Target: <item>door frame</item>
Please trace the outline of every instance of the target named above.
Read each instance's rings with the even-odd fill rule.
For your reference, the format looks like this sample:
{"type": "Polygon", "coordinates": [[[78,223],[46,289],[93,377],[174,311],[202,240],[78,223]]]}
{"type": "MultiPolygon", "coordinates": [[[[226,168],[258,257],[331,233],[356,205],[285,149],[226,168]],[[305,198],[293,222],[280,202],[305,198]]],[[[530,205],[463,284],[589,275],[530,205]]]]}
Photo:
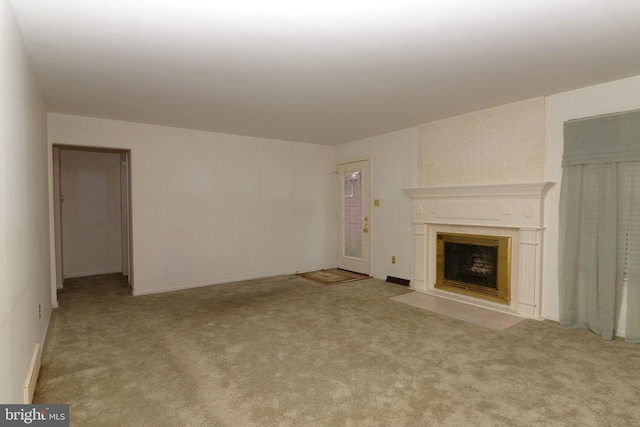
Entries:
{"type": "Polygon", "coordinates": [[[335,176],[335,182],[336,218],[335,222],[336,238],[335,263],[336,267],[364,274],[371,275],[372,267],[372,234],[373,224],[371,212],[372,212],[372,161],[370,157],[360,157],[341,160],[336,162],[334,174],[335,176]],[[343,256],[344,238],[343,234],[344,228],[342,222],[343,196],[343,183],[340,174],[340,167],[357,163],[365,163],[362,185],[363,196],[362,211],[362,219],[361,224],[364,229],[365,222],[368,227],[368,232],[363,235],[363,244],[362,263],[355,260],[350,260],[343,256]]]}
{"type": "Polygon", "coordinates": [[[130,224],[130,207],[129,209],[130,200],[129,196],[130,190],[130,176],[129,172],[130,158],[130,151],[120,153],[120,199],[121,221],[121,239],[122,269],[122,275],[129,277],[130,275],[130,251],[131,247],[130,224]]]}
{"type": "Polygon", "coordinates": [[[52,284],[53,302],[54,307],[57,307],[57,289],[62,289],[64,279],[62,241],[63,236],[62,229],[61,186],[61,157],[60,152],[64,150],[75,151],[88,151],[108,153],[117,153],[121,155],[121,184],[120,188],[121,210],[121,231],[123,238],[121,240],[123,256],[127,256],[127,262],[122,264],[123,274],[127,276],[132,293],[134,289],[132,237],[133,233],[132,226],[132,196],[131,173],[131,150],[118,148],[102,148],[83,146],[52,144],[53,221],[54,225],[54,255],[55,273],[51,275],[55,279],[52,284]]]}

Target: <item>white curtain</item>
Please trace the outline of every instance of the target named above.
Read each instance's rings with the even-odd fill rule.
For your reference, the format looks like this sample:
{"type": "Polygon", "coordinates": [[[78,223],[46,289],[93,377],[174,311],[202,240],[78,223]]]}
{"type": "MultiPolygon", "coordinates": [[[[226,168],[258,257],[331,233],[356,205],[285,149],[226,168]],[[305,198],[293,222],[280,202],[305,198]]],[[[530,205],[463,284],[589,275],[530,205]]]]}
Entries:
{"type": "Polygon", "coordinates": [[[625,288],[627,293],[625,338],[630,342],[640,342],[640,112],[630,112],[569,122],[565,123],[565,140],[560,208],[559,264],[560,320],[563,325],[574,328],[588,328],[606,339],[613,339],[621,307],[621,300],[625,288]]]}

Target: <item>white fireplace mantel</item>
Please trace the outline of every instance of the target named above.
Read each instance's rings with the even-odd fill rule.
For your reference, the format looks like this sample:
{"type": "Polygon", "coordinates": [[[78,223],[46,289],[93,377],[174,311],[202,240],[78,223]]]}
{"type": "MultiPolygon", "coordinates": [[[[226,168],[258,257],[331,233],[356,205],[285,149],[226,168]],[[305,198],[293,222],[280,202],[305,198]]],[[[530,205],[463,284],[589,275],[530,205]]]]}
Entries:
{"type": "MultiPolygon", "coordinates": [[[[415,257],[414,279],[411,286],[418,291],[443,295],[443,291],[434,289],[436,260],[435,251],[436,232],[440,231],[463,232],[480,234],[511,235],[517,243],[512,260],[512,301],[510,306],[496,306],[492,308],[511,312],[526,317],[541,319],[540,307],[542,267],[542,236],[544,228],[544,199],[547,192],[556,183],[548,182],[534,183],[412,188],[403,190],[413,201],[413,213],[415,257]]],[[[488,305],[473,298],[447,294],[448,297],[475,304],[488,305]]]]}

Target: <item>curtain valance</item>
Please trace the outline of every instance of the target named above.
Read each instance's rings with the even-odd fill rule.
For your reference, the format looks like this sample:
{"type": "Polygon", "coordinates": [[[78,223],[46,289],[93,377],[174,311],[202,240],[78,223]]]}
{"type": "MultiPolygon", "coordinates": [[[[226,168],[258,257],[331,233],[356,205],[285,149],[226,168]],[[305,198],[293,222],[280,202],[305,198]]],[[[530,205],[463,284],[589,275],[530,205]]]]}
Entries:
{"type": "Polygon", "coordinates": [[[626,112],[568,121],[564,123],[564,144],[563,167],[584,164],[612,163],[626,161],[640,161],[640,110],[626,112]]]}

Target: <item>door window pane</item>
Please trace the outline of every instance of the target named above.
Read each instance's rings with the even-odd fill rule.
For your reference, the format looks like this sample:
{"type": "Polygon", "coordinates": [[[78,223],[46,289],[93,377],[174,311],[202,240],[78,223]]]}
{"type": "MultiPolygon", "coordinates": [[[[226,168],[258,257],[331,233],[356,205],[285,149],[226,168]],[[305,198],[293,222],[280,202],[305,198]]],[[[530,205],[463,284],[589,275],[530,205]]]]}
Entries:
{"type": "Polygon", "coordinates": [[[362,258],[362,170],[354,170],[343,173],[344,192],[343,213],[344,222],[343,239],[344,243],[343,252],[344,256],[360,259],[362,258]]]}

